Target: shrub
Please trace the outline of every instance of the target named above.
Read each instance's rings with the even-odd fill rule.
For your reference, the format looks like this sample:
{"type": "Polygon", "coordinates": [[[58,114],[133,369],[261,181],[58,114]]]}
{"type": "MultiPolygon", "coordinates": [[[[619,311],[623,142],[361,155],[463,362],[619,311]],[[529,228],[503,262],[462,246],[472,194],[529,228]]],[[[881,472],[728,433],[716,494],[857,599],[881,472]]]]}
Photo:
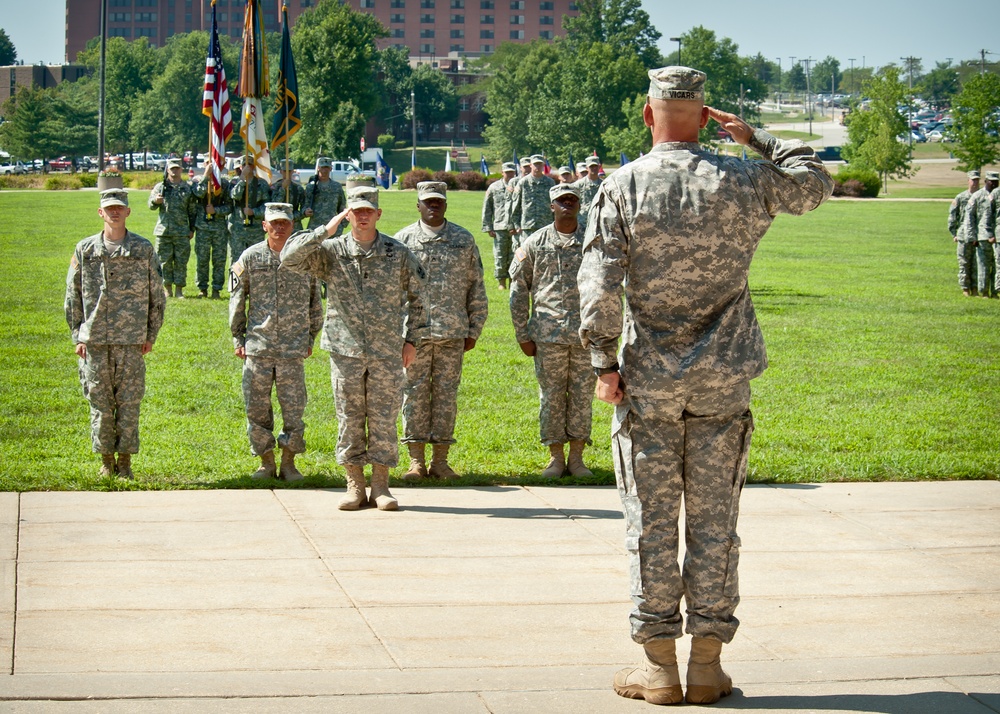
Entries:
{"type": "Polygon", "coordinates": [[[397,149],[401,149],[405,148],[409,146],[409,142],[400,140],[402,141],[396,141],[393,148],[397,149]]]}
{"type": "Polygon", "coordinates": [[[864,196],[865,188],[864,184],[857,179],[849,179],[841,183],[839,180],[835,182],[833,195],[859,198],[864,196]]]}
{"type": "Polygon", "coordinates": [[[436,171],[433,175],[433,180],[445,183],[448,190],[453,190],[457,188],[456,178],[456,174],[452,172],[440,171],[436,171]]]}
{"type": "MultiPolygon", "coordinates": [[[[839,191],[844,191],[844,185],[851,181],[860,183],[862,187],[858,196],[865,197],[874,198],[878,196],[881,188],[881,180],[877,172],[856,167],[844,166],[839,171],[834,178],[836,182],[840,187],[839,191]]],[[[853,195],[844,193],[837,193],[838,189],[835,186],[835,195],[853,195]]],[[[851,190],[857,190],[855,186],[851,190]]]]}
{"type": "Polygon", "coordinates": [[[81,188],[81,183],[77,175],[62,175],[58,176],[52,175],[45,180],[44,187],[45,190],[73,190],[81,188]]]}
{"type": "Polygon", "coordinates": [[[400,178],[399,183],[401,189],[416,189],[417,183],[424,181],[434,180],[434,177],[429,170],[418,168],[405,173],[400,178]]]}
{"type": "Polygon", "coordinates": [[[380,134],[377,139],[377,146],[382,149],[385,157],[388,157],[395,145],[395,137],[391,134],[380,134]]]}
{"type": "Polygon", "coordinates": [[[90,173],[80,173],[77,178],[82,188],[94,188],[97,184],[97,175],[90,173]]]}
{"type": "Polygon", "coordinates": [[[486,190],[486,178],[482,173],[475,171],[466,171],[458,174],[455,179],[457,189],[461,190],[478,191],[486,190]]]}

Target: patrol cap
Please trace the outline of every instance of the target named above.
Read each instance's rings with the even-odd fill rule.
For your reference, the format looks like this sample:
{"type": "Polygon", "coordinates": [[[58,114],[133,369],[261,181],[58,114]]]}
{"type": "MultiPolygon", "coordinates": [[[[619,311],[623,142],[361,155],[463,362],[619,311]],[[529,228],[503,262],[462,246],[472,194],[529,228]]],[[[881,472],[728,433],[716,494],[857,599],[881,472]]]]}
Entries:
{"type": "Polygon", "coordinates": [[[347,189],[347,198],[348,208],[352,209],[365,208],[378,209],[378,189],[374,187],[364,186],[355,186],[347,189]]]}
{"type": "Polygon", "coordinates": [[[329,157],[322,156],[318,158],[316,164],[317,168],[332,167],[332,159],[329,157]]]}
{"type": "Polygon", "coordinates": [[[573,184],[562,183],[564,184],[557,184],[550,188],[549,193],[550,199],[550,203],[555,201],[562,196],[569,194],[576,196],[579,200],[580,196],[579,189],[573,184]]]}
{"type": "Polygon", "coordinates": [[[988,181],[992,181],[995,182],[1000,181],[1000,172],[994,171],[990,171],[986,173],[985,179],[988,181]]]}
{"type": "Polygon", "coordinates": [[[264,220],[268,221],[283,220],[293,221],[293,210],[291,205],[287,203],[275,202],[267,202],[265,206],[264,220]]]}
{"type": "Polygon", "coordinates": [[[664,100],[681,100],[704,101],[704,85],[706,78],[705,73],[688,67],[680,66],[668,66],[663,68],[648,70],[650,81],[648,96],[652,98],[664,100]]]}
{"type": "Polygon", "coordinates": [[[417,190],[418,200],[424,200],[432,198],[438,198],[443,200],[447,200],[446,192],[448,187],[444,182],[434,181],[425,181],[417,183],[417,190]]]}
{"type": "Polygon", "coordinates": [[[350,190],[352,188],[377,188],[375,178],[370,176],[358,174],[359,175],[354,175],[346,181],[346,189],[350,190]]]}
{"type": "Polygon", "coordinates": [[[558,170],[558,175],[568,174],[573,175],[573,170],[568,166],[561,166],[558,170]]]}
{"type": "Polygon", "coordinates": [[[179,158],[169,158],[166,162],[166,169],[181,168],[182,166],[182,160],[179,158]]]}
{"type": "Polygon", "coordinates": [[[100,207],[103,208],[110,206],[121,206],[128,207],[128,199],[127,192],[123,189],[108,189],[100,192],[100,207]]]}
{"type": "Polygon", "coordinates": [[[598,156],[589,156],[585,159],[584,164],[586,167],[593,166],[600,166],[601,162],[598,156]]]}
{"type": "Polygon", "coordinates": [[[544,164],[545,160],[544,156],[540,154],[536,154],[531,156],[530,160],[531,164],[535,164],[539,163],[544,164]]]}
{"type": "Polygon", "coordinates": [[[586,170],[586,166],[585,162],[580,162],[576,164],[576,167],[577,173],[584,173],[586,170]]]}
{"type": "Polygon", "coordinates": [[[519,162],[520,166],[522,167],[526,166],[530,166],[531,162],[531,158],[529,157],[522,157],[519,162]]]}
{"type": "Polygon", "coordinates": [[[517,172],[517,165],[513,162],[506,162],[502,164],[502,172],[517,172]]]}
{"type": "Polygon", "coordinates": [[[285,159],[280,162],[281,169],[285,171],[289,171],[294,170],[294,161],[291,159],[285,159]]]}

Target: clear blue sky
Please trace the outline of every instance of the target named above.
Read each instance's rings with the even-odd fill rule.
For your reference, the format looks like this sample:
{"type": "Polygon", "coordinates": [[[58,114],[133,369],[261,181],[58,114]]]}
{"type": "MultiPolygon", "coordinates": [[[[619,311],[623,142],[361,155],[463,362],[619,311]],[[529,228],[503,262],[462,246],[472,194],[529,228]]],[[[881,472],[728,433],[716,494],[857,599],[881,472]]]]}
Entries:
{"type": "MultiPolygon", "coordinates": [[[[996,0],[905,0],[839,0],[819,3],[802,0],[771,0],[767,3],[724,0],[701,2],[677,2],[670,0],[641,0],[656,27],[663,35],[660,51],[671,52],[677,47],[667,39],[702,25],[737,43],[741,55],[761,54],[772,59],[780,57],[787,69],[791,57],[821,59],[832,54],[847,68],[850,56],[856,58],[855,66],[880,66],[909,55],[921,58],[925,68],[932,68],[937,61],[978,58],[981,48],[998,54],[986,59],[1000,62],[1000,3],[996,0]]],[[[0,23],[15,44],[20,59],[28,63],[62,63],[64,48],[65,0],[0,0],[0,23]]]]}

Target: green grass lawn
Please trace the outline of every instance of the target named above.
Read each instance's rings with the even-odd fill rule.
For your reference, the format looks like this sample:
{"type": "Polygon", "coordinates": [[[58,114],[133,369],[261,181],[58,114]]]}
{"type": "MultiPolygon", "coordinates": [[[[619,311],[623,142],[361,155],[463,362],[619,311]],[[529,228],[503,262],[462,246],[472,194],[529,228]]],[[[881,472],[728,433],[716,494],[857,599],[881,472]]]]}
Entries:
{"type": "Polygon", "coordinates": [[[813,141],[821,138],[821,135],[798,131],[786,130],[777,130],[770,132],[772,135],[780,139],[787,140],[798,139],[804,141],[813,141]]]}
{"type": "MultiPolygon", "coordinates": [[[[947,206],[937,203],[872,202],[832,202],[803,218],[780,217],[760,247],[750,281],[769,351],[771,368],[754,383],[753,407],[757,426],[751,457],[751,480],[779,482],[846,480],[996,478],[1000,472],[1000,450],[996,446],[1000,301],[963,298],[957,288],[954,249],[945,229],[947,206]]],[[[262,487],[246,477],[256,466],[247,444],[240,392],[240,362],[232,355],[225,301],[169,300],[165,325],[148,360],[147,389],[141,420],[142,451],[135,461],[137,481],[128,484],[97,479],[98,459],[90,453],[88,414],[62,309],[65,276],[74,243],[100,229],[95,192],[0,192],[0,259],[7,268],[0,277],[0,490],[65,489],[262,487]]],[[[459,484],[536,483],[547,452],[537,441],[537,388],[531,363],[516,347],[504,294],[488,279],[491,314],[479,346],[468,354],[461,389],[454,466],[467,476],[459,484]]],[[[340,486],[343,473],[333,458],[336,429],[327,355],[318,350],[306,363],[310,399],[306,412],[308,452],[299,459],[307,487],[340,486]]],[[[587,451],[596,476],[567,483],[613,483],[609,433],[610,407],[595,404],[594,446],[587,451]]],[[[491,273],[490,245],[478,231],[482,193],[452,193],[448,217],[477,234],[489,277],[491,273]]],[[[416,219],[414,192],[385,193],[380,228],[390,234],[416,219]]],[[[154,214],[145,208],[145,193],[134,192],[130,229],[151,237],[154,214]]],[[[188,292],[193,292],[195,259],[192,255],[188,292]]]]}

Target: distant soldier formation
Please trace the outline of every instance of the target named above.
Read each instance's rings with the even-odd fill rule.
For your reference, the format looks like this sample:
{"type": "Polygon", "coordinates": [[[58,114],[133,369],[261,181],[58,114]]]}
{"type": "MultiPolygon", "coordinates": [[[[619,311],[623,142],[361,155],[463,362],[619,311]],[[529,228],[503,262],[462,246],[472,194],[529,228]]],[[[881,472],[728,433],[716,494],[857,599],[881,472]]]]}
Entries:
{"type": "Polygon", "coordinates": [[[948,220],[948,227],[957,249],[959,287],[965,296],[989,298],[997,298],[1000,291],[1000,278],[997,274],[997,266],[1000,261],[1000,250],[996,238],[996,227],[1000,210],[1000,173],[993,171],[986,172],[985,185],[979,189],[980,171],[971,171],[967,173],[968,189],[960,193],[951,203],[948,220]]]}

